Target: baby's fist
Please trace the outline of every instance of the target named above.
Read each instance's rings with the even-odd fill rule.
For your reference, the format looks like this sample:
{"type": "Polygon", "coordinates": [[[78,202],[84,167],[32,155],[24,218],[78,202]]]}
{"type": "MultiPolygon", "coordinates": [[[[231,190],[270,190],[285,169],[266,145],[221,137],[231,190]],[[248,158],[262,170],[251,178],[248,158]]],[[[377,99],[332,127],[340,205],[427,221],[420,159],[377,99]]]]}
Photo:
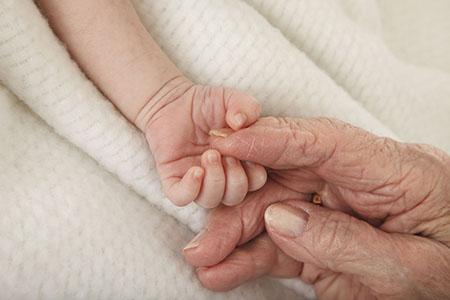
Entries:
{"type": "Polygon", "coordinates": [[[136,125],[145,132],[150,148],[154,156],[158,172],[161,178],[164,194],[177,205],[183,206],[195,201],[200,205],[206,208],[211,208],[217,206],[221,203],[228,205],[236,205],[244,199],[248,191],[256,190],[263,186],[266,180],[266,171],[262,166],[241,162],[231,157],[222,157],[220,153],[210,147],[210,131],[226,127],[236,130],[249,126],[257,120],[261,112],[261,108],[258,102],[243,92],[228,88],[195,85],[184,77],[177,77],[166,84],[154,95],[143,109],[136,120],[136,125]]]}

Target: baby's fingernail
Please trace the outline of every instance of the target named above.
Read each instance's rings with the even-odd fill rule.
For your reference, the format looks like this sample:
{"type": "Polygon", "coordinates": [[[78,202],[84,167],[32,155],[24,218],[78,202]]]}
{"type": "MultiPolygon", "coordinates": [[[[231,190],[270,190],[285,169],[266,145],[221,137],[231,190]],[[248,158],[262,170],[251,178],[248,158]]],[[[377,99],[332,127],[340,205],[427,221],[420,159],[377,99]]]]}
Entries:
{"type": "Polygon", "coordinates": [[[281,235],[290,238],[294,238],[300,236],[304,231],[309,218],[309,215],[304,211],[300,209],[296,209],[287,205],[279,204],[274,204],[269,207],[265,212],[264,218],[267,226],[275,231],[281,235]]]}
{"type": "Polygon", "coordinates": [[[199,246],[201,240],[206,231],[206,229],[202,229],[187,245],[183,248],[183,252],[184,251],[188,250],[193,249],[199,246]]]}
{"type": "Polygon", "coordinates": [[[203,172],[203,170],[199,168],[196,168],[191,171],[192,172],[192,176],[195,178],[200,178],[202,176],[203,172]]]}
{"type": "Polygon", "coordinates": [[[208,153],[207,158],[209,163],[214,164],[218,162],[219,160],[219,156],[216,152],[212,151],[213,152],[208,153]]]}
{"type": "Polygon", "coordinates": [[[250,167],[254,167],[257,165],[254,163],[249,161],[245,161],[243,162],[246,166],[250,167]]]}
{"type": "Polygon", "coordinates": [[[234,115],[234,119],[235,123],[236,126],[241,127],[245,124],[247,120],[247,116],[245,114],[241,113],[236,113],[238,114],[234,115]]]}
{"type": "Polygon", "coordinates": [[[225,138],[229,136],[233,131],[232,129],[228,128],[223,128],[221,129],[214,129],[209,131],[209,134],[210,136],[219,137],[225,138]]]}
{"type": "Polygon", "coordinates": [[[236,159],[232,157],[225,157],[225,162],[229,165],[233,165],[237,164],[237,159],[236,159]]]}

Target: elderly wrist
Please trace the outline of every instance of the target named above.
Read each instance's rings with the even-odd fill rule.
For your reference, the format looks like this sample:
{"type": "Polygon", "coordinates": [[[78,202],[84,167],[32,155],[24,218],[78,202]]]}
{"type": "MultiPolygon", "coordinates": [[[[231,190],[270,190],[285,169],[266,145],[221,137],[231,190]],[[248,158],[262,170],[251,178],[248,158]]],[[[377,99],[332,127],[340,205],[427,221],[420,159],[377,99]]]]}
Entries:
{"type": "Polygon", "coordinates": [[[168,80],[152,95],[148,99],[148,100],[139,111],[133,123],[143,132],[147,131],[149,123],[158,111],[159,111],[167,105],[183,96],[194,84],[188,79],[182,75],[174,77],[168,80]]]}

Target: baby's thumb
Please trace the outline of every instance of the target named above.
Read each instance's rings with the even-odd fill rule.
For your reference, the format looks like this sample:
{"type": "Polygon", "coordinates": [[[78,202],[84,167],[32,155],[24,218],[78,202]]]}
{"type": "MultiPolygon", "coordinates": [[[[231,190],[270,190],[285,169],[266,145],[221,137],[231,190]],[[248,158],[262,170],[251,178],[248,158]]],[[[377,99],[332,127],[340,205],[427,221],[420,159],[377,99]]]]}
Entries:
{"type": "Polygon", "coordinates": [[[241,91],[230,89],[225,89],[224,94],[224,102],[226,110],[226,122],[228,126],[234,130],[238,130],[244,127],[246,127],[254,123],[259,117],[261,113],[261,106],[254,98],[247,94],[241,91]]]}
{"type": "Polygon", "coordinates": [[[384,281],[390,274],[386,274],[387,270],[391,271],[397,269],[397,263],[394,256],[392,241],[387,234],[362,221],[341,212],[334,211],[305,202],[295,201],[272,204],[265,212],[265,222],[267,231],[274,242],[287,254],[300,262],[309,263],[321,268],[344,274],[384,281]]]}

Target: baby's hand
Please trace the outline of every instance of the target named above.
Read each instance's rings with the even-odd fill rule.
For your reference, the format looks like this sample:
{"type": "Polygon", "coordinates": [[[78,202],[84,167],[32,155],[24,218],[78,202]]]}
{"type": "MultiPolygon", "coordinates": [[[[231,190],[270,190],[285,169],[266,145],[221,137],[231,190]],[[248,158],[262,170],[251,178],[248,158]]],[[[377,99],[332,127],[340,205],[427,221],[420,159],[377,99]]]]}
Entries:
{"type": "Polygon", "coordinates": [[[226,205],[235,205],[241,203],[248,191],[253,191],[262,187],[266,181],[267,176],[265,170],[262,166],[240,161],[232,157],[222,157],[220,153],[210,147],[211,130],[229,127],[234,130],[249,126],[257,120],[261,111],[260,105],[251,97],[244,93],[230,88],[195,85],[184,77],[177,77],[169,82],[153,96],[137,117],[136,124],[144,132],[156,162],[157,169],[161,179],[164,193],[176,205],[183,206],[195,201],[201,206],[207,208],[213,208],[222,203],[226,205]]]}

